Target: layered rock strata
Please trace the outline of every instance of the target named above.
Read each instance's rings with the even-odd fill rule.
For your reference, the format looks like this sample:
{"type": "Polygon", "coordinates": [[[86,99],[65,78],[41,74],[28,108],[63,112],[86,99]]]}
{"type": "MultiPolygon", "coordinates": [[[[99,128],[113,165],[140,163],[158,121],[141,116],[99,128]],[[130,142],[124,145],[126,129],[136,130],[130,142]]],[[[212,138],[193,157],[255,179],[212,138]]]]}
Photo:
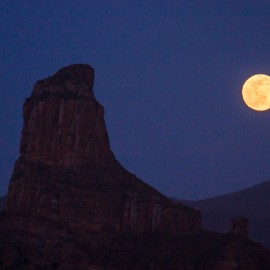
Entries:
{"type": "Polygon", "coordinates": [[[94,82],[94,69],[87,65],[72,65],[62,69],[53,76],[37,82],[30,97],[26,99],[23,110],[24,120],[20,151],[20,157],[16,163],[9,188],[7,203],[7,211],[12,214],[24,216],[39,217],[45,217],[67,226],[75,226],[86,231],[97,231],[102,232],[108,230],[115,232],[172,232],[191,231],[200,228],[200,212],[182,205],[173,203],[168,199],[127,171],[118,163],[110,149],[109,141],[104,119],[104,109],[96,100],[92,89],[94,82]]]}
{"type": "Polygon", "coordinates": [[[234,269],[255,270],[270,270],[270,251],[238,234],[221,234],[207,232],[201,229],[200,212],[181,204],[173,202],[123,168],[115,158],[111,150],[105,124],[103,107],[98,103],[93,94],[94,74],[93,68],[87,65],[72,65],[62,69],[52,76],[36,83],[31,95],[24,104],[24,123],[21,141],[20,156],[16,162],[8,191],[6,211],[0,211],[0,269],[17,269],[32,270],[36,269],[81,270],[121,270],[125,269],[136,270],[148,269],[153,270],[230,270],[234,269]]]}

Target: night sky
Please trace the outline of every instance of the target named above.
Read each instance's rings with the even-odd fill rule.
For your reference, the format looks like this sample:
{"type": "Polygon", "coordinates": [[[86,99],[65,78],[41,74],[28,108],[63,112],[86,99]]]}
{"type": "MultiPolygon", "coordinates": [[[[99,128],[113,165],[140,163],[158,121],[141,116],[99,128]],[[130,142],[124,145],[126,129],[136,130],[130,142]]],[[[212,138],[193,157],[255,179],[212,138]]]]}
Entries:
{"type": "Polygon", "coordinates": [[[47,0],[31,1],[0,0],[0,83],[1,87],[0,110],[0,194],[6,193],[14,162],[18,157],[20,136],[22,127],[22,108],[25,98],[30,95],[35,82],[51,75],[64,66],[76,63],[87,63],[94,67],[96,73],[94,91],[97,98],[105,109],[105,117],[110,139],[111,147],[117,158],[127,169],[166,195],[184,199],[200,199],[238,190],[270,179],[270,112],[257,112],[250,109],[243,103],[241,93],[243,83],[250,76],[257,73],[270,74],[270,1],[233,0],[207,1],[200,0],[152,1],[101,1],[47,0]]]}

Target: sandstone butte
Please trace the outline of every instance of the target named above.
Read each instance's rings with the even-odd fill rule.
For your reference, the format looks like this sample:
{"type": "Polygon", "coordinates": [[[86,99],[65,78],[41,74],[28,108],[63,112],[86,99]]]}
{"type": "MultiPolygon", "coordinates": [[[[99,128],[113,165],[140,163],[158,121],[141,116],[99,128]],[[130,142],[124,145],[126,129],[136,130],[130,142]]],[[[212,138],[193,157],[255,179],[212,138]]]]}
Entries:
{"type": "Polygon", "coordinates": [[[148,185],[120,165],[111,150],[104,119],[104,110],[93,94],[94,76],[94,68],[85,64],[75,64],[61,69],[55,75],[36,82],[30,97],[26,99],[23,109],[24,122],[21,138],[20,155],[15,164],[8,191],[6,209],[0,214],[0,269],[58,269],[62,270],[77,269],[106,269],[111,270],[132,269],[226,270],[237,269],[251,270],[270,269],[270,252],[260,244],[253,242],[246,237],[246,233],[234,233],[237,229],[225,234],[207,231],[201,228],[201,213],[182,204],[175,203],[148,185]]]}

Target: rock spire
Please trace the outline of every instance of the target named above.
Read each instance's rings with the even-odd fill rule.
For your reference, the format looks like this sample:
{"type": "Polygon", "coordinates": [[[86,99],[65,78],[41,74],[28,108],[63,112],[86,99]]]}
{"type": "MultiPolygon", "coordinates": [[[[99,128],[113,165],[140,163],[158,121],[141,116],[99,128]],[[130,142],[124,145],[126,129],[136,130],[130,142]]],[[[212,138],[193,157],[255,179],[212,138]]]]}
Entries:
{"type": "Polygon", "coordinates": [[[234,269],[257,270],[270,269],[270,252],[246,239],[230,234],[207,233],[201,229],[200,212],[181,204],[175,203],[122,167],[111,152],[104,119],[104,110],[95,98],[93,93],[94,69],[88,65],[77,64],[63,68],[54,75],[36,83],[30,97],[26,99],[23,110],[24,120],[19,157],[15,164],[9,187],[6,211],[0,212],[0,269],[56,269],[60,270],[73,269],[83,270],[88,269],[105,269],[112,270],[129,269],[133,270],[144,269],[177,269],[186,270],[190,269],[209,270],[234,269]]]}
{"type": "Polygon", "coordinates": [[[94,70],[90,65],[76,64],[61,69],[54,75],[36,83],[30,97],[26,99],[23,112],[24,118],[24,123],[22,135],[20,152],[22,157],[32,160],[37,160],[48,164],[74,166],[81,164],[100,164],[113,157],[110,150],[108,137],[104,121],[104,109],[96,100],[93,93],[94,75],[94,70]]]}
{"type": "Polygon", "coordinates": [[[166,232],[189,231],[200,228],[200,212],[173,202],[124,169],[118,162],[110,149],[108,137],[104,119],[104,109],[96,100],[93,93],[94,75],[94,69],[88,65],[75,64],[61,69],[54,75],[36,83],[30,97],[26,99],[23,110],[24,118],[20,152],[20,157],[16,163],[9,188],[7,203],[7,208],[10,213],[47,218],[61,224],[74,224],[74,220],[77,219],[77,226],[84,230],[99,231],[109,230],[113,232],[146,232],[161,231],[166,232]]]}

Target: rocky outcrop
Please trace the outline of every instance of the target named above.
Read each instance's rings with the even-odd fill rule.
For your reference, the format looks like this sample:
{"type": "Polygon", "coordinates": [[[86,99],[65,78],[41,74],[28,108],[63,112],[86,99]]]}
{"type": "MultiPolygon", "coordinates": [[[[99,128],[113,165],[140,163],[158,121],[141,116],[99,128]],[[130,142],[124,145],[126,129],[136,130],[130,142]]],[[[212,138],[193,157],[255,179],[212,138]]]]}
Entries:
{"type": "Polygon", "coordinates": [[[37,82],[34,87],[32,94],[25,102],[23,111],[24,117],[24,125],[22,135],[20,152],[22,157],[26,157],[28,160],[39,161],[51,165],[55,165],[74,166],[82,164],[99,165],[114,157],[109,148],[109,142],[104,120],[104,109],[95,99],[92,88],[94,83],[94,69],[87,65],[73,65],[62,69],[53,76],[37,82]]]}
{"type": "Polygon", "coordinates": [[[230,225],[229,232],[238,236],[242,238],[248,238],[248,225],[249,223],[248,219],[240,217],[236,218],[233,218],[231,221],[230,225]]]}
{"type": "Polygon", "coordinates": [[[16,163],[8,191],[7,209],[8,213],[24,216],[45,217],[58,223],[77,227],[81,230],[102,232],[108,230],[115,232],[173,232],[190,231],[200,228],[200,212],[179,204],[174,204],[167,198],[128,172],[118,163],[110,149],[109,141],[104,120],[104,109],[96,100],[93,93],[94,75],[94,69],[87,65],[73,65],[62,69],[53,76],[37,82],[30,97],[26,99],[24,106],[24,123],[21,142],[20,157],[16,163]]]}
{"type": "Polygon", "coordinates": [[[123,168],[115,158],[110,148],[107,132],[104,121],[104,110],[95,98],[93,93],[94,69],[87,65],[73,65],[62,69],[52,76],[36,83],[31,95],[24,104],[24,123],[21,142],[20,155],[15,165],[9,187],[6,211],[0,212],[0,269],[56,269],[63,270],[76,269],[80,270],[91,269],[174,269],[185,270],[194,269],[205,270],[238,269],[255,270],[270,269],[270,256],[268,251],[250,241],[231,234],[226,235],[206,232],[201,229],[200,212],[182,204],[173,202],[123,168]]]}

